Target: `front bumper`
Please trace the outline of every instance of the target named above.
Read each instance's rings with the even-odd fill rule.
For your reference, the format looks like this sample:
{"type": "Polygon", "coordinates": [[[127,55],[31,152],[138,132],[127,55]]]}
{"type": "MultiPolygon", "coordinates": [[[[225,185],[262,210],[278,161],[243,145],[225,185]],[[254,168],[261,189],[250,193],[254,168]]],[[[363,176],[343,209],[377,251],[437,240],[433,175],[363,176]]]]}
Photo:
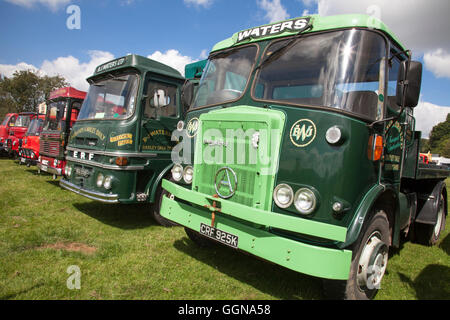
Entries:
{"type": "Polygon", "coordinates": [[[59,176],[62,175],[62,169],[60,168],[55,168],[48,165],[44,165],[38,161],[37,166],[40,171],[48,172],[46,173],[57,175],[59,176]]]}
{"type": "Polygon", "coordinates": [[[119,196],[116,194],[109,194],[101,193],[85,189],[81,187],[71,183],[61,178],[60,182],[60,186],[68,190],[93,200],[99,201],[105,203],[119,203],[119,196]]]}
{"type": "Polygon", "coordinates": [[[242,250],[295,271],[322,278],[345,280],[348,279],[352,255],[350,250],[335,249],[309,244],[279,236],[269,231],[270,227],[337,241],[345,241],[346,235],[346,228],[257,209],[190,190],[163,179],[162,187],[177,198],[196,205],[196,207],[176,201],[164,196],[160,212],[162,216],[198,232],[202,223],[207,225],[211,224],[211,211],[213,202],[219,210],[215,212],[215,228],[238,236],[238,249],[242,250]]]}

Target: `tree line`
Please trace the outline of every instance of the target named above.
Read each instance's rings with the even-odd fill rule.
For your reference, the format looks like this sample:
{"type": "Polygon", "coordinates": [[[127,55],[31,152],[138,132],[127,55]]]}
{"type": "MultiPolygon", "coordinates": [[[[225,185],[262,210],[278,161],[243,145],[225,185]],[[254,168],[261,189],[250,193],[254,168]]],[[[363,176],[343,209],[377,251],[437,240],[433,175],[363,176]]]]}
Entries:
{"type": "Polygon", "coordinates": [[[15,71],[12,77],[0,77],[0,119],[3,119],[7,113],[16,112],[37,112],[39,104],[45,101],[49,98],[50,93],[56,89],[64,87],[69,85],[65,78],[59,76],[54,76],[40,75],[38,71],[27,70],[25,71],[15,71]]]}

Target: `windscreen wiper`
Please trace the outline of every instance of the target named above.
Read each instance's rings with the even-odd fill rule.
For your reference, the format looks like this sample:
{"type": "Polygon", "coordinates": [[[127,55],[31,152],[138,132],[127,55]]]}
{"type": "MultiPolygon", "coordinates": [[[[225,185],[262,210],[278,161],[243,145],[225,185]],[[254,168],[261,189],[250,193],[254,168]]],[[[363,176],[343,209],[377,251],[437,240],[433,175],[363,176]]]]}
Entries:
{"type": "Polygon", "coordinates": [[[261,67],[270,63],[287,51],[296,44],[297,44],[304,34],[305,31],[307,31],[312,28],[312,24],[310,23],[306,28],[299,33],[296,34],[286,45],[279,48],[274,51],[261,62],[255,69],[255,71],[261,68],[261,67]]]}

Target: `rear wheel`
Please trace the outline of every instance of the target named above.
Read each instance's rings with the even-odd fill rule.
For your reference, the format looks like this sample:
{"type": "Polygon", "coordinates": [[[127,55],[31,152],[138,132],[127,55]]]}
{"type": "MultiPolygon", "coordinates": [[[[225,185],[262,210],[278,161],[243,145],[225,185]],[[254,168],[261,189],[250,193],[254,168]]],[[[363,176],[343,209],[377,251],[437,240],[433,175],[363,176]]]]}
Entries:
{"type": "Polygon", "coordinates": [[[442,232],[445,228],[446,218],[445,210],[446,202],[443,194],[441,193],[439,201],[437,208],[437,217],[435,225],[431,225],[416,223],[415,228],[415,233],[416,239],[419,243],[432,246],[436,244],[439,240],[442,232]]]}
{"type": "Polygon", "coordinates": [[[358,239],[353,246],[353,256],[350,271],[349,279],[345,281],[328,280],[324,280],[324,287],[326,295],[330,298],[337,299],[365,300],[372,299],[376,294],[380,286],[387,267],[388,257],[389,241],[390,237],[389,224],[386,213],[382,210],[377,210],[375,213],[365,225],[358,239]]]}

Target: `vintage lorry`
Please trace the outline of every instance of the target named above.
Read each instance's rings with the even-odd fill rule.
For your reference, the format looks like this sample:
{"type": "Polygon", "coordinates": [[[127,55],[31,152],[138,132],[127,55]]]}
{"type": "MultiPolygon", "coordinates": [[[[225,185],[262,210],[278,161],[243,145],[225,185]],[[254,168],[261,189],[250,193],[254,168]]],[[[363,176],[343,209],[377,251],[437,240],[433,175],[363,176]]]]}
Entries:
{"type": "MultiPolygon", "coordinates": [[[[62,187],[91,199],[107,203],[153,203],[161,192],[161,179],[169,173],[172,166],[171,151],[176,142],[171,141],[171,135],[179,120],[184,117],[185,112],[180,102],[181,88],[186,80],[178,71],[162,63],[137,55],[129,55],[100,65],[96,69],[94,75],[87,79],[91,86],[69,140],[67,150],[67,166],[65,170],[65,178],[59,182],[62,187]]],[[[169,223],[159,216],[159,201],[152,209],[155,219],[162,224],[169,223]]],[[[189,69],[193,79],[198,71],[195,67],[189,69]]]]}
{"type": "Polygon", "coordinates": [[[45,114],[40,114],[39,116],[31,121],[29,125],[26,133],[23,138],[21,148],[19,148],[19,163],[28,165],[26,166],[36,165],[38,161],[39,157],[40,141],[40,134],[42,130],[45,119],[45,114]]]}
{"type": "Polygon", "coordinates": [[[15,121],[14,126],[10,129],[8,137],[5,142],[5,150],[12,158],[17,158],[19,154],[19,150],[21,147],[23,138],[28,129],[30,122],[37,117],[37,113],[33,112],[22,112],[18,114],[18,115],[15,121]]]}
{"type": "Polygon", "coordinates": [[[3,121],[0,125],[0,154],[6,154],[5,148],[6,142],[10,134],[11,129],[13,128],[18,115],[17,113],[7,113],[3,121]]]}
{"type": "Polygon", "coordinates": [[[65,165],[66,163],[65,154],[69,135],[81,109],[81,106],[86,96],[86,92],[78,90],[72,87],[64,87],[51,92],[47,104],[46,116],[40,136],[40,141],[39,156],[37,165],[39,174],[42,171],[52,174],[54,179],[64,174],[65,165]]]}
{"type": "MultiPolygon", "coordinates": [[[[176,148],[171,179],[164,179],[160,214],[165,218],[184,226],[188,236],[197,244],[206,245],[214,240],[299,272],[322,278],[327,295],[351,299],[371,299],[376,294],[387,267],[389,247],[398,247],[403,236],[408,235],[429,244],[436,244],[444,227],[447,214],[447,191],[445,181],[450,171],[441,167],[419,163],[419,156],[421,132],[415,131],[414,108],[417,104],[421,85],[422,65],[411,60],[411,54],[381,20],[364,15],[347,15],[324,17],[313,15],[261,26],[239,32],[214,46],[194,97],[184,123],[180,125],[182,140],[176,148]],[[193,152],[193,165],[190,161],[189,152],[193,152]]],[[[186,84],[184,97],[192,96],[192,88],[186,84]]]]}

